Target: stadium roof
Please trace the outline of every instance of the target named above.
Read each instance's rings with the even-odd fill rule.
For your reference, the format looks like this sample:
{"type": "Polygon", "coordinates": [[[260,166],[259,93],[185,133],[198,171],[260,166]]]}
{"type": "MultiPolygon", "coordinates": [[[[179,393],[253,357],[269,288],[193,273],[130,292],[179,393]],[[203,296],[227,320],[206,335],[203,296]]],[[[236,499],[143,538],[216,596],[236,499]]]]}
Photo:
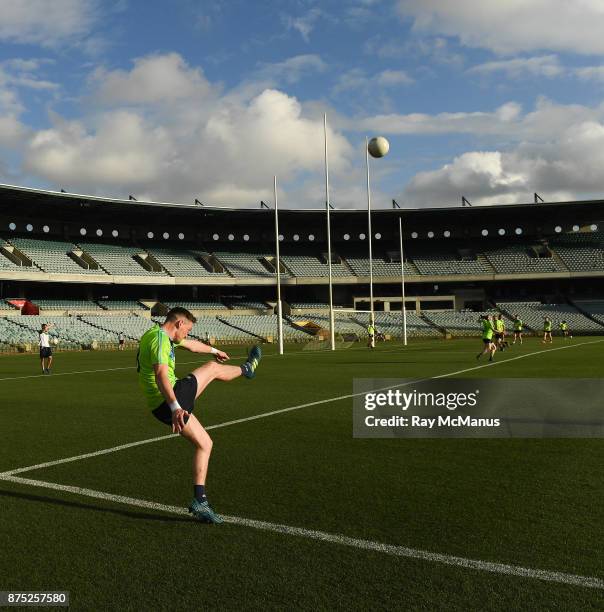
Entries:
{"type": "MultiPolygon", "coordinates": [[[[76,222],[83,217],[109,223],[118,222],[135,226],[141,223],[141,212],[147,222],[157,225],[174,225],[190,224],[207,227],[216,223],[233,225],[241,228],[252,222],[257,226],[271,227],[274,210],[263,208],[234,208],[110,198],[7,185],[0,185],[0,215],[5,219],[11,216],[36,219],[51,218],[55,221],[66,223],[76,222]]],[[[577,201],[491,205],[465,207],[374,209],[372,213],[376,223],[376,229],[398,231],[398,221],[395,229],[393,221],[403,216],[405,225],[421,227],[436,223],[453,227],[476,227],[482,224],[498,224],[504,219],[508,222],[526,222],[530,219],[532,224],[567,222],[586,223],[604,221],[604,200],[577,201]]],[[[323,207],[311,209],[280,209],[280,219],[285,226],[303,223],[310,225],[323,226],[325,213],[323,207]]],[[[341,221],[345,221],[352,228],[366,224],[366,208],[355,209],[336,209],[331,212],[341,221]]]]}

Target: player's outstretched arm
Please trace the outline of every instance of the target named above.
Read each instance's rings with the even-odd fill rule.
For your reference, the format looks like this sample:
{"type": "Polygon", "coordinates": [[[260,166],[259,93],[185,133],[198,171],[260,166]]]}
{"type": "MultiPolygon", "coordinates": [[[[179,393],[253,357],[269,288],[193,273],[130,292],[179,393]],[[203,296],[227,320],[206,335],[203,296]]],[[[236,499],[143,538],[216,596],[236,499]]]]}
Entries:
{"type": "Polygon", "coordinates": [[[209,345],[199,341],[192,339],[186,338],[188,339],[183,340],[180,346],[190,351],[195,353],[199,353],[214,354],[219,361],[222,362],[226,361],[230,358],[227,353],[209,345]]]}

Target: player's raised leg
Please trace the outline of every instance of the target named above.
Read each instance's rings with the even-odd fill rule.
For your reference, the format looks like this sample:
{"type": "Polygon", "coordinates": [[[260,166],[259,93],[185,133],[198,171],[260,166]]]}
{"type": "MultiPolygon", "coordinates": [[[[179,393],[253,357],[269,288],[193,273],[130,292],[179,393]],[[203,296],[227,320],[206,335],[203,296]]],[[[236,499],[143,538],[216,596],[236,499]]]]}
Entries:
{"type": "Polygon", "coordinates": [[[249,378],[253,378],[262,356],[261,350],[259,346],[254,346],[249,352],[247,361],[240,366],[227,365],[215,362],[209,362],[191,372],[197,380],[197,388],[196,399],[204,391],[208,384],[214,380],[218,380],[226,382],[230,381],[241,376],[249,378]]]}

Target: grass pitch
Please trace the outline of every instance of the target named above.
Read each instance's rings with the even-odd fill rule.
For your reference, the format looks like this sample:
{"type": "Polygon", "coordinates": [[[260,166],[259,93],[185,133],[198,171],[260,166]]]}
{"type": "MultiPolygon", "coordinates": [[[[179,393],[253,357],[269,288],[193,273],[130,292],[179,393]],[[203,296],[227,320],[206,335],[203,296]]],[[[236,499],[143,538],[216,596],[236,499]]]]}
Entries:
{"type": "MultiPolygon", "coordinates": [[[[210,500],[219,513],[464,558],[604,579],[602,548],[604,530],[602,469],[604,440],[361,440],[352,438],[352,399],[344,398],[213,429],[214,448],[207,488],[210,500]]],[[[261,530],[235,524],[207,526],[173,513],[0,479],[0,590],[70,590],[73,609],[277,609],[308,608],[464,610],[485,609],[601,609],[603,590],[392,555],[298,535],[261,530]]],[[[406,348],[394,343],[381,344],[373,353],[358,345],[334,353],[289,347],[283,358],[268,347],[256,379],[212,384],[197,403],[196,415],[207,426],[351,394],[353,377],[422,378],[469,369],[461,377],[603,377],[602,338],[580,338],[547,346],[530,338],[498,357],[495,366],[475,362],[480,340],[415,341],[406,348]]],[[[58,353],[53,376],[41,376],[35,355],[0,356],[1,423],[0,472],[74,456],[169,434],[149,413],[137,385],[134,352],[58,353]]],[[[190,446],[176,436],[143,445],[26,472],[18,476],[173,506],[186,506],[191,498],[190,446]]],[[[180,377],[203,361],[190,353],[177,351],[177,372],[180,377]]],[[[228,350],[234,358],[246,354],[243,346],[228,350]]]]}

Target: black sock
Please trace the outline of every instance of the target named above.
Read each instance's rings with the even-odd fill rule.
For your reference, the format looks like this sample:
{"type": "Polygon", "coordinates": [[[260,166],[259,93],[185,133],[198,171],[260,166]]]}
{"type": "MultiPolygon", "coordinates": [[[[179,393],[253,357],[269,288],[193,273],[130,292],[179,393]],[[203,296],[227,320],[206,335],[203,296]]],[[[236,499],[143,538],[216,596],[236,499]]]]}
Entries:
{"type": "Polygon", "coordinates": [[[194,498],[202,502],[208,501],[207,500],[205,492],[205,485],[194,485],[194,498]]]}

